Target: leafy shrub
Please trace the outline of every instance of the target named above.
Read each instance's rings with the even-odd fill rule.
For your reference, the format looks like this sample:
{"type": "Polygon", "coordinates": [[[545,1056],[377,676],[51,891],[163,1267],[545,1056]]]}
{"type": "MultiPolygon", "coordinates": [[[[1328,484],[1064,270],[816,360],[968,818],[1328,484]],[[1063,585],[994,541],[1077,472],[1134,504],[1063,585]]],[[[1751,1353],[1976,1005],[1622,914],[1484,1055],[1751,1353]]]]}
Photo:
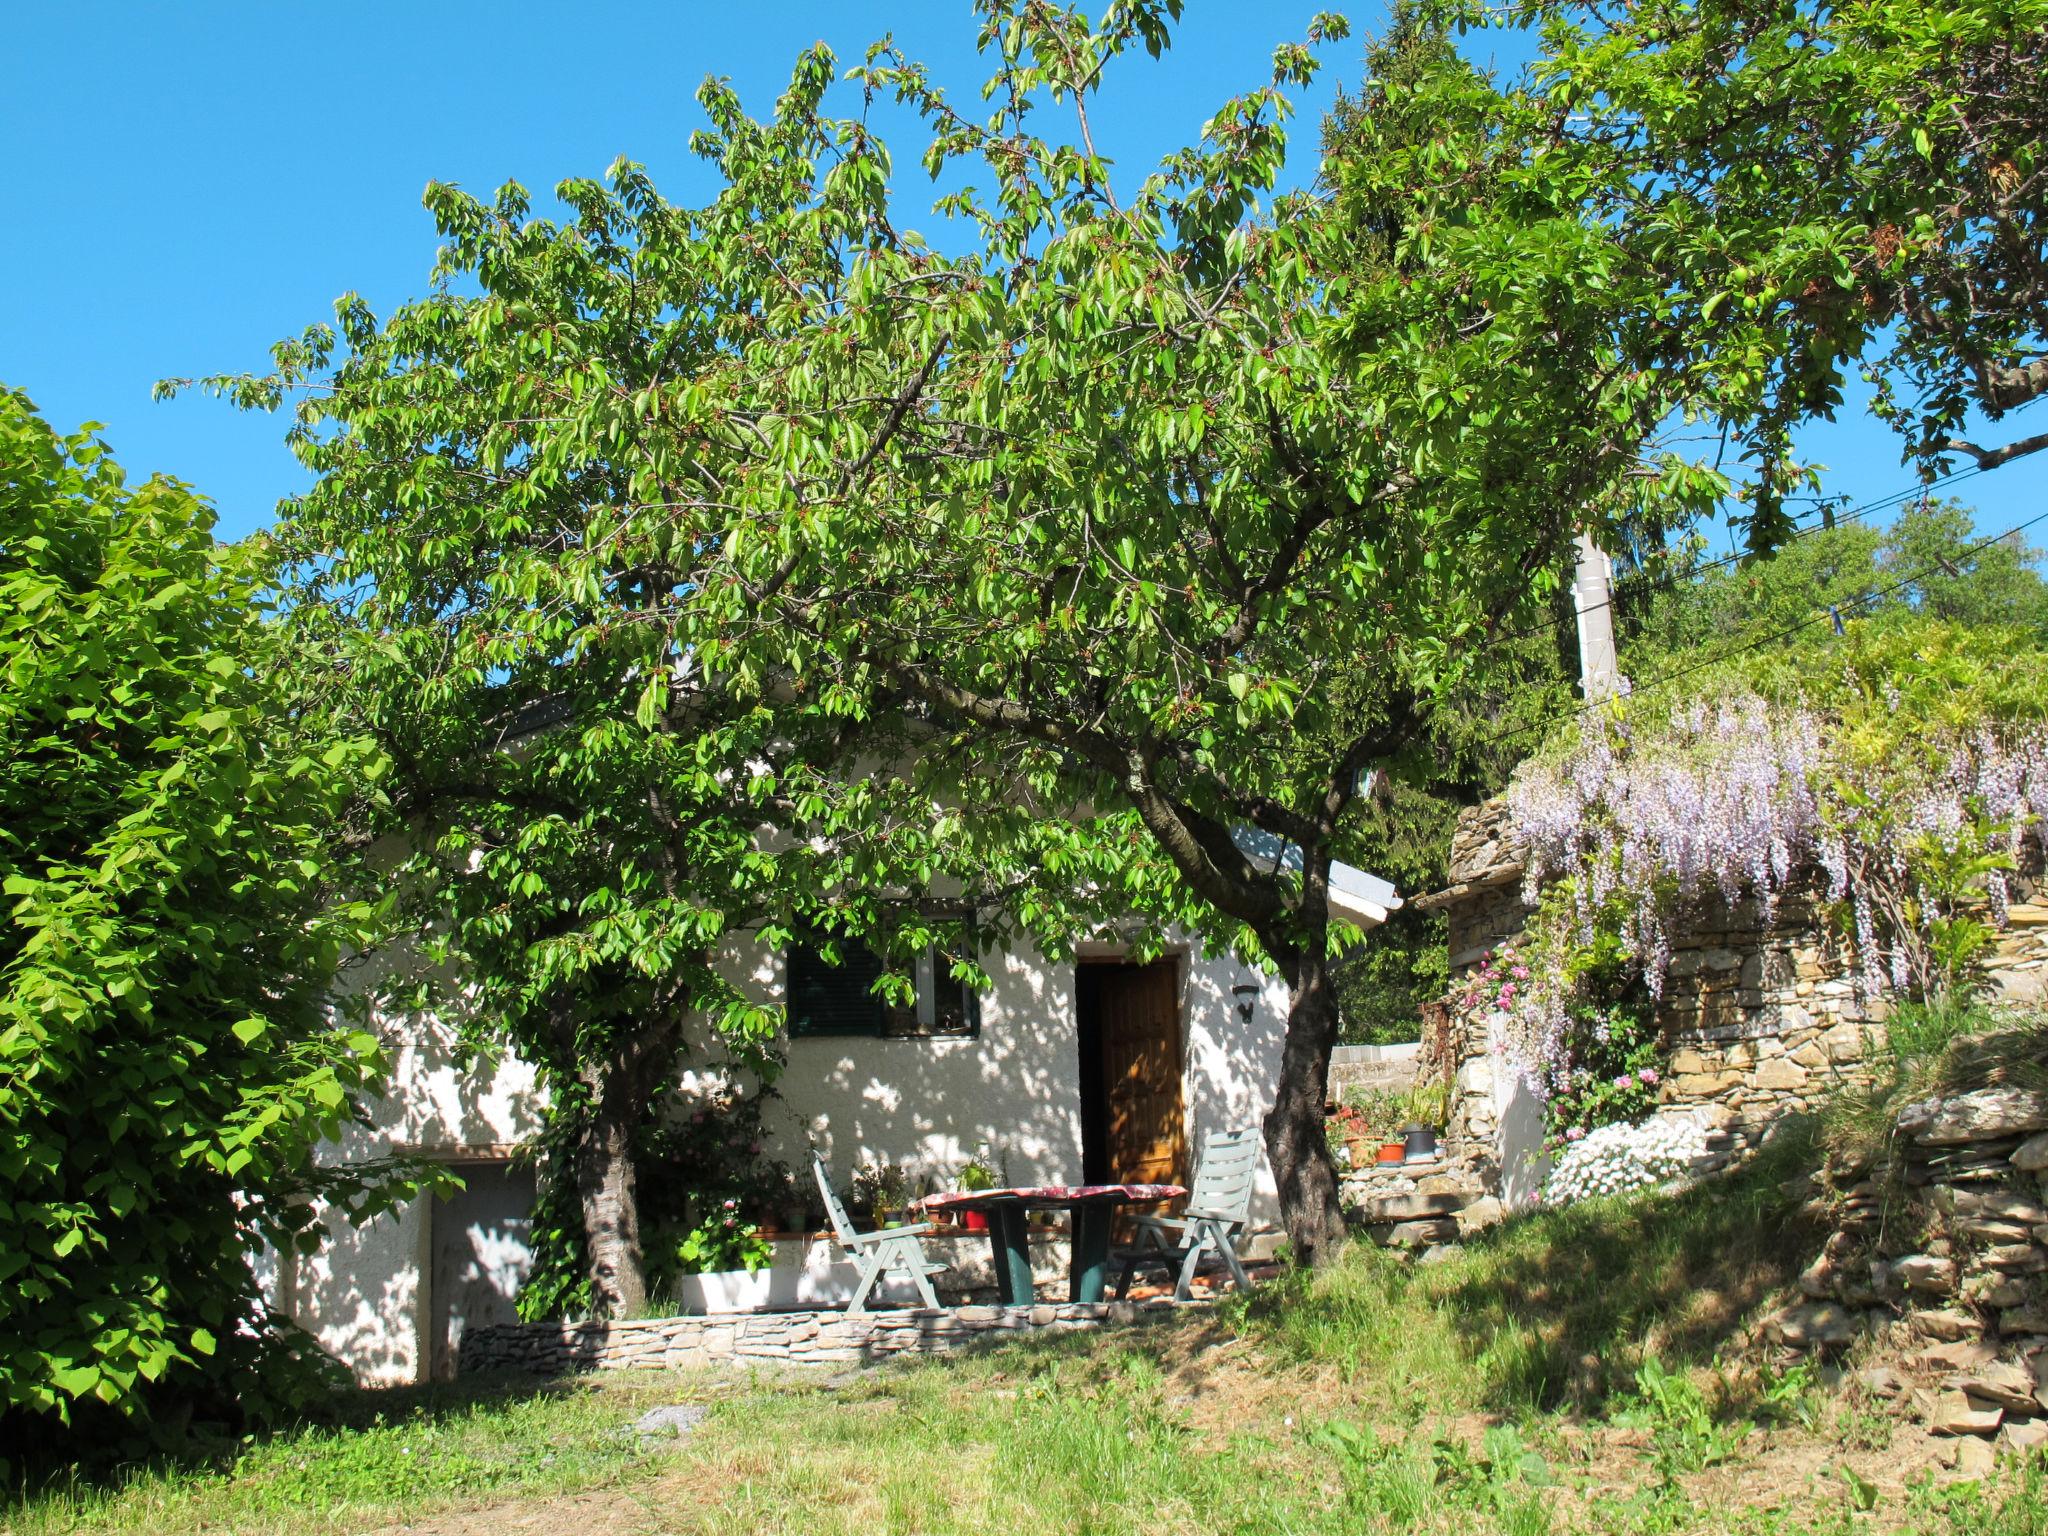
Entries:
{"type": "Polygon", "coordinates": [[[132,490],[102,445],[86,433],[60,440],[21,394],[0,389],[0,888],[8,905],[0,933],[0,1265],[0,1445],[32,1450],[71,1426],[94,1435],[163,1407],[219,1411],[227,1394],[254,1408],[297,1377],[284,1372],[292,1352],[264,1312],[249,1265],[255,1247],[309,1237],[317,1196],[360,1215],[407,1186],[318,1178],[308,1166],[313,1146],[341,1126],[384,1064],[375,1038],[336,1023],[324,1005],[340,947],[360,934],[368,909],[329,901],[336,827],[346,800],[379,766],[350,743],[316,738],[261,616],[257,573],[242,552],[215,548],[210,510],[182,485],[158,479],[132,490]]]}

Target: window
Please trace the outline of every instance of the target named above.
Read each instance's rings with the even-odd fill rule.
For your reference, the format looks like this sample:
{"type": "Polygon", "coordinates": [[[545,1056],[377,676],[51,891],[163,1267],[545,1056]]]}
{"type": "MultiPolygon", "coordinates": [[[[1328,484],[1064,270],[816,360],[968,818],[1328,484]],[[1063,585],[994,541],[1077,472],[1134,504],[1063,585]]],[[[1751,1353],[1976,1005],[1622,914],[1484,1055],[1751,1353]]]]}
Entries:
{"type": "Polygon", "coordinates": [[[838,946],[840,961],[835,966],[811,945],[792,945],[786,956],[788,1026],[791,1037],[818,1036],[923,1037],[977,1037],[979,1030],[979,999],[974,989],[951,973],[952,958],[934,946],[919,956],[914,968],[915,1006],[892,1004],[873,989],[886,970],[880,958],[863,946],[844,940],[838,946]]]}

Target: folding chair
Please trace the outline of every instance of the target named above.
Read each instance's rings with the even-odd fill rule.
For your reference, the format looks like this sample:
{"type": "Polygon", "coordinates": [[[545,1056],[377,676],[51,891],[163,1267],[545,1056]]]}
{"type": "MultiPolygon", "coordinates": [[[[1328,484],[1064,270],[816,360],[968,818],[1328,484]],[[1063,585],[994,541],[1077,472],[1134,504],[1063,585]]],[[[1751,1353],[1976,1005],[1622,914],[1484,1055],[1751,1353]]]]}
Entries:
{"type": "Polygon", "coordinates": [[[1142,1266],[1178,1267],[1177,1300],[1191,1300],[1193,1279],[1205,1255],[1219,1255],[1239,1289],[1249,1289],[1249,1279],[1233,1243],[1248,1224],[1250,1203],[1261,1143],[1256,1127],[1211,1132],[1205,1141],[1202,1157],[1184,1214],[1179,1217],[1138,1216],[1138,1245],[1118,1251],[1113,1259],[1121,1268],[1116,1295],[1125,1298],[1137,1269],[1142,1266]]]}
{"type": "Polygon", "coordinates": [[[934,1229],[930,1222],[863,1233],[857,1232],[832,1183],[829,1166],[814,1149],[811,1164],[839,1245],[861,1268],[859,1282],[846,1310],[850,1315],[865,1312],[867,1299],[885,1273],[894,1271],[906,1276],[915,1285],[925,1308],[937,1309],[940,1304],[928,1277],[945,1271],[949,1266],[925,1263],[920,1237],[934,1229]]]}

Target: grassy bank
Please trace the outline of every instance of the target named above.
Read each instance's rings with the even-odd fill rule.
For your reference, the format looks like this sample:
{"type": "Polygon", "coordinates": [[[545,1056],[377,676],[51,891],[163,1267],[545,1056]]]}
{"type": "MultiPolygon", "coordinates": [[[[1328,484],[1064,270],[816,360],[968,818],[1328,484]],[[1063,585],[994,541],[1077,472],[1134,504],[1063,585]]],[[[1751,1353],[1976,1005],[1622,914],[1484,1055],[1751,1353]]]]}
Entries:
{"type": "Polygon", "coordinates": [[[528,1383],[352,1397],[340,1422],[245,1445],[209,1464],[135,1471],[103,1488],[44,1488],[0,1519],[9,1536],[103,1531],[285,1533],[400,1529],[441,1533],[792,1532],[873,1536],[879,1532],[1511,1532],[1958,1533],[1963,1536],[2037,1536],[2048,1524],[2042,1462],[2007,1466],[1987,1481],[1959,1481],[1935,1467],[1939,1447],[1884,1404],[1802,1368],[1779,1374],[1742,1363],[1730,1343],[1813,1251],[1782,1188],[1785,1167],[1769,1164],[1676,1197],[1594,1204],[1527,1217],[1441,1264],[1416,1266],[1361,1247],[1337,1267],[1171,1325],[1121,1336],[1038,1340],[982,1354],[839,1376],[743,1380],[631,1374],[540,1388],[528,1383]],[[707,1419],[683,1441],[642,1441],[628,1426],[651,1404],[700,1401],[707,1419]]]}

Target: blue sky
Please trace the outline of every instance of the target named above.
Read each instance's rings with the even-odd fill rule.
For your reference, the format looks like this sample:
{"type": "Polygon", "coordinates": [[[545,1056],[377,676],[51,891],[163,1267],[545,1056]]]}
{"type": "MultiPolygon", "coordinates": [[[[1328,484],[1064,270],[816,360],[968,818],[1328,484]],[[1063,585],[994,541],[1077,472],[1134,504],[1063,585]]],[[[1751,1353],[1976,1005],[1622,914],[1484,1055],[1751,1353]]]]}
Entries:
{"type": "MultiPolygon", "coordinates": [[[[13,9],[0,67],[0,380],[27,390],[60,429],[97,419],[131,476],[161,471],[188,481],[218,505],[224,537],[258,528],[304,477],[283,444],[283,418],[241,414],[202,395],[153,404],[155,379],[262,368],[270,342],[329,316],[336,295],[359,290],[380,314],[424,289],[436,242],[419,194],[431,178],[486,191],[514,178],[541,193],[567,175],[597,175],[620,153],[645,162],[669,197],[690,201],[711,187],[687,140],[703,122],[693,92],[707,72],[729,75],[755,110],[766,111],[798,51],[823,38],[848,65],[886,31],[964,101],[984,77],[967,0],[630,4],[599,0],[552,6],[506,0],[183,2],[164,0],[47,0],[13,9]]],[[[1098,143],[1132,175],[1190,138],[1221,101],[1264,80],[1273,43],[1303,36],[1315,0],[1195,0],[1165,61],[1135,60],[1092,118],[1098,143]]],[[[1862,502],[1910,482],[1882,428],[1854,419],[1815,432],[1808,449],[1831,464],[1827,487],[1862,502]]],[[[1958,487],[1991,532],[2048,508],[2048,464],[2035,459],[1958,487]]],[[[1356,78],[1361,36],[1328,50],[1329,68],[1302,104],[1290,170],[1312,169],[1315,121],[1341,82],[1356,78]]],[[[886,121],[903,192],[923,200],[915,124],[886,121]]],[[[1378,4],[1348,12],[1361,29],[1384,19],[1378,4]]]]}

